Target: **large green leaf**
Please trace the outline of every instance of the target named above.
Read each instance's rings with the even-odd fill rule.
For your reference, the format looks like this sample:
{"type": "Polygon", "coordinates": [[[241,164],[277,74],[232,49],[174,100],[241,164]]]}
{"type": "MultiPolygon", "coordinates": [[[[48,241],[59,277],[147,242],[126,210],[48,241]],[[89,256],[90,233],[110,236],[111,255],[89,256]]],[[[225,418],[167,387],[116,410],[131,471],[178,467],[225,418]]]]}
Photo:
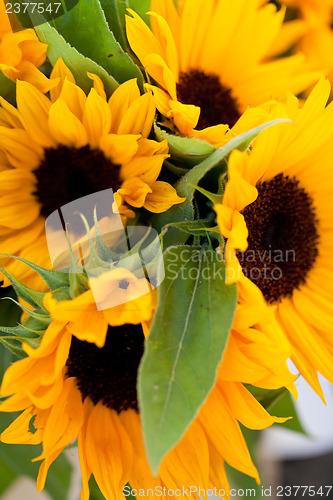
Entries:
{"type": "Polygon", "coordinates": [[[107,23],[115,38],[120,44],[125,51],[129,51],[129,46],[128,41],[126,36],[125,19],[126,10],[129,6],[128,0],[100,0],[101,5],[104,11],[107,23]]]}
{"type": "Polygon", "coordinates": [[[99,0],[80,0],[76,6],[68,12],[53,21],[54,26],[65,39],[69,43],[85,56],[91,59],[101,66],[121,84],[131,78],[137,78],[139,83],[142,84],[143,80],[142,74],[134,62],[122,48],[110,30],[109,26],[99,0]]]}
{"type": "Polygon", "coordinates": [[[139,403],[148,458],[153,471],[157,472],[160,463],[165,455],[179,440],[195,417],[215,382],[217,370],[225,348],[234,315],[237,298],[236,285],[225,285],[225,264],[213,250],[187,246],[169,247],[164,256],[165,278],[159,288],[158,306],[146,345],[145,351],[139,371],[138,391],[139,403]]]}
{"type": "Polygon", "coordinates": [[[149,17],[146,13],[150,7],[150,0],[99,0],[104,11],[107,22],[116,39],[121,45],[124,50],[131,53],[131,51],[126,34],[126,29],[125,16],[129,7],[135,11],[149,24],[149,17]]]}
{"type": "Polygon", "coordinates": [[[150,21],[149,15],[146,14],[150,9],[151,0],[128,0],[129,7],[139,14],[142,19],[149,25],[149,21],[150,21]]]}
{"type": "Polygon", "coordinates": [[[47,22],[35,28],[41,41],[48,44],[48,56],[53,66],[59,58],[62,57],[64,61],[74,75],[77,84],[87,93],[92,86],[92,81],[87,75],[87,71],[98,75],[103,82],[107,95],[111,95],[118,85],[117,81],[113,77],[108,74],[106,70],[91,59],[86,57],[73,47],[52,27],[47,22]]]}

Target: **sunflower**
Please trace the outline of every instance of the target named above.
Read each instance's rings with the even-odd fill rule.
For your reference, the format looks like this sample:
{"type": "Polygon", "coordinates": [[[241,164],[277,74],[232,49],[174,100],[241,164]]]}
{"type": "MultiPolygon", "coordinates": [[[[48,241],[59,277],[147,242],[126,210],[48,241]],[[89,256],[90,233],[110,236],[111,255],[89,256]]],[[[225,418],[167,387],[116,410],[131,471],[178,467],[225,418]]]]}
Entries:
{"type": "Polygon", "coordinates": [[[46,61],[47,45],[39,41],[33,29],[20,30],[14,33],[7,15],[6,10],[5,2],[1,1],[0,4],[0,70],[10,79],[16,81],[17,79],[27,81],[32,84],[44,93],[49,91],[55,84],[50,80],[37,68],[46,61]]]}
{"type": "MultiPolygon", "coordinates": [[[[153,95],[149,92],[141,96],[136,80],[130,80],[121,85],[107,101],[102,83],[96,75],[90,75],[95,83],[88,96],[75,83],[73,75],[60,59],[53,70],[52,77],[60,80],[58,86],[50,91],[51,100],[28,82],[17,81],[17,110],[1,98],[0,119],[0,155],[1,159],[0,174],[0,239],[2,252],[22,257],[46,267],[50,267],[44,228],[46,218],[57,209],[77,199],[108,188],[114,189],[116,199],[123,208],[127,204],[134,208],[143,207],[152,212],[159,213],[184,200],[178,196],[176,190],[168,183],[157,180],[164,160],[168,155],[167,141],[157,142],[148,139],[155,113],[153,95]]],[[[20,262],[3,262],[20,280],[31,276],[31,271],[20,262]]]]}
{"type": "MultiPolygon", "coordinates": [[[[172,119],[181,134],[203,138],[216,145],[222,145],[224,134],[229,127],[235,126],[233,132],[237,134],[250,128],[245,128],[237,121],[249,106],[257,106],[273,98],[284,99],[288,90],[299,93],[318,80],[318,74],[309,70],[302,55],[266,61],[270,48],[280,31],[284,15],[284,11],[277,12],[273,4],[264,5],[262,0],[238,0],[231,2],[224,0],[186,0],[180,2],[177,10],[172,0],[151,0],[151,30],[133,10],[129,10],[130,15],[126,16],[127,34],[132,49],[138,57],[147,72],[157,85],[147,85],[154,93],[158,110],[165,116],[172,119]]],[[[256,122],[258,110],[250,120],[256,122]]]]}
{"type": "Polygon", "coordinates": [[[333,6],[333,0],[282,0],[281,3],[291,7],[294,7],[300,9],[302,13],[307,13],[312,12],[318,14],[325,18],[331,17],[332,10],[333,6]]]}
{"type": "Polygon", "coordinates": [[[293,120],[290,124],[281,124],[266,131],[255,140],[251,153],[232,152],[228,166],[229,178],[222,203],[215,206],[220,231],[227,238],[226,255],[231,271],[230,280],[236,279],[242,274],[234,275],[239,265],[245,274],[262,292],[267,302],[276,307],[276,318],[288,337],[293,349],[292,359],[300,372],[319,395],[323,396],[318,379],[317,371],[333,383],[332,300],[333,296],[332,281],[333,234],[332,217],[333,207],[332,194],[333,180],[331,166],[333,147],[332,134],[333,104],[325,107],[330,93],[330,83],[323,78],[317,85],[301,108],[295,96],[290,96],[285,105],[278,104],[272,112],[293,120]]]}
{"type": "Polygon", "coordinates": [[[241,471],[258,479],[258,473],[252,461],[238,422],[252,429],[261,429],[286,419],[271,417],[243,384],[272,389],[287,386],[295,395],[294,377],[288,370],[286,362],[290,348],[277,324],[272,311],[255,285],[245,278],[240,283],[236,317],[225,354],[220,366],[216,383],[207,400],[179,443],[164,459],[157,477],[153,477],[148,464],[144,447],[136,389],[137,372],[144,346],[144,337],[148,334],[156,303],[156,291],[151,291],[131,301],[133,287],[143,289],[148,283],[143,279],[128,276],[129,270],[123,269],[130,285],[124,289],[121,269],[108,271],[114,273],[108,293],[126,293],[129,300],[113,308],[98,311],[90,287],[73,299],[57,300],[58,291],[44,293],[44,320],[49,316],[50,320],[37,349],[26,343],[22,345],[27,357],[12,364],[4,374],[0,395],[9,397],[0,405],[0,410],[6,412],[23,411],[1,435],[1,442],[44,445],[38,460],[42,460],[37,481],[38,491],[43,488],[49,467],[66,446],[77,438],[83,485],[81,500],[89,500],[89,477],[93,474],[104,496],[108,500],[121,493],[126,482],[137,490],[157,487],[169,489],[197,487],[224,490],[227,496],[229,488],[224,468],[225,461],[241,471]]]}
{"type": "Polygon", "coordinates": [[[277,55],[283,52],[288,51],[300,52],[304,54],[309,65],[313,68],[324,73],[327,78],[333,83],[333,64],[331,55],[333,48],[333,0],[284,0],[286,5],[297,8],[296,15],[296,19],[288,22],[283,25],[279,38],[275,41],[273,53],[277,55]]]}
{"type": "Polygon", "coordinates": [[[306,29],[296,46],[296,50],[301,51],[305,56],[308,62],[316,69],[324,71],[332,85],[333,81],[333,65],[331,56],[333,48],[333,31],[332,27],[333,13],[333,3],[331,0],[329,5],[319,5],[312,8],[303,8],[302,13],[303,21],[306,27],[306,29]]]}

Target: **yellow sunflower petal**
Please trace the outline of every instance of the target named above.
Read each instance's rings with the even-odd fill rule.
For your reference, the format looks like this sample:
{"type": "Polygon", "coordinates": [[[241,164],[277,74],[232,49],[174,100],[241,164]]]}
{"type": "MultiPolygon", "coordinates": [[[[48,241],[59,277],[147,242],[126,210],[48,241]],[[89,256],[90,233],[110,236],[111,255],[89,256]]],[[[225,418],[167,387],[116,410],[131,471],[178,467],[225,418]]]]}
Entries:
{"type": "Polygon", "coordinates": [[[50,101],[43,94],[30,84],[22,81],[17,81],[17,106],[21,116],[21,119],[26,129],[37,144],[39,144],[45,147],[53,147],[56,145],[54,140],[49,132],[48,123],[48,116],[51,105],[50,101]]]}
{"type": "Polygon", "coordinates": [[[111,133],[117,133],[119,125],[124,115],[132,103],[134,103],[140,96],[140,91],[138,87],[136,79],[132,79],[127,81],[118,87],[114,92],[110,98],[108,103],[110,107],[112,116],[111,133]]]}
{"type": "Polygon", "coordinates": [[[77,86],[65,77],[59,97],[67,106],[70,111],[80,120],[82,120],[83,113],[87,99],[86,96],[81,88],[77,86]]]}
{"type": "Polygon", "coordinates": [[[106,102],[106,97],[107,97],[104,89],[104,85],[101,79],[98,75],[91,73],[88,72],[87,74],[89,78],[93,80],[94,86],[95,91],[97,92],[100,97],[102,97],[106,102]]]}
{"type": "Polygon", "coordinates": [[[149,194],[152,190],[146,182],[137,177],[132,177],[127,179],[123,182],[122,186],[118,191],[119,195],[130,205],[137,208],[141,207],[144,205],[148,192],[149,194]]]}
{"type": "Polygon", "coordinates": [[[88,144],[88,135],[84,126],[78,118],[70,111],[65,102],[59,99],[50,107],[48,122],[48,126],[55,140],[59,143],[71,147],[75,147],[79,148],[88,144]]]}
{"type": "Polygon", "coordinates": [[[156,110],[152,93],[148,92],[137,99],[129,105],[128,109],[124,112],[119,124],[118,129],[118,134],[142,134],[143,137],[147,137],[150,133],[155,115],[156,110]]]}
{"type": "Polygon", "coordinates": [[[179,197],[175,188],[174,188],[169,184],[165,182],[161,181],[156,181],[150,184],[151,192],[147,194],[143,207],[154,213],[160,213],[168,210],[172,206],[184,202],[186,198],[179,197]]]}
{"type": "Polygon", "coordinates": [[[86,102],[83,115],[82,123],[87,132],[89,142],[92,148],[97,148],[101,137],[109,133],[111,124],[111,114],[110,109],[107,103],[103,98],[99,96],[95,89],[91,89],[86,102]]]}
{"type": "Polygon", "coordinates": [[[104,152],[105,156],[116,164],[122,165],[127,163],[131,161],[136,154],[138,149],[138,140],[140,137],[140,135],[132,135],[128,134],[122,135],[113,134],[104,135],[100,140],[99,145],[100,149],[104,152]]]}
{"type": "Polygon", "coordinates": [[[45,295],[43,300],[45,308],[49,311],[50,315],[53,319],[67,323],[74,320],[79,317],[82,312],[92,304],[94,304],[94,299],[91,289],[72,300],[65,300],[58,303],[53,297],[51,293],[45,295]]]}
{"type": "Polygon", "coordinates": [[[50,91],[51,102],[55,102],[59,98],[62,88],[62,86],[66,78],[71,83],[75,84],[75,79],[73,75],[69,69],[66,65],[61,57],[57,61],[52,70],[50,77],[52,79],[58,80],[57,86],[50,91]]]}

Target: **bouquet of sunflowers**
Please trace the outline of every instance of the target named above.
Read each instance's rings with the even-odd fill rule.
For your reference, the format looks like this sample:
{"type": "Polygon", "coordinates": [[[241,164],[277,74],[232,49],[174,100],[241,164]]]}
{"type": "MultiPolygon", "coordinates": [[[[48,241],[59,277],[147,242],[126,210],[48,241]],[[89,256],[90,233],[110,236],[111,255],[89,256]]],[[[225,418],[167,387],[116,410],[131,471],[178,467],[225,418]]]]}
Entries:
{"type": "Polygon", "coordinates": [[[333,173],[333,104],[329,104],[333,74],[332,0],[291,0],[279,3],[262,0],[96,0],[18,2],[0,4],[0,291],[1,403],[1,450],[23,463],[7,475],[5,486],[19,474],[31,474],[31,458],[40,462],[36,489],[46,488],[55,499],[69,499],[70,466],[64,448],[77,447],[82,479],[81,500],[130,496],[208,498],[213,493],[225,499],[230,495],[229,481],[234,469],[261,482],[245,440],[249,429],[261,430],[275,423],[291,427],[296,376],[304,377],[318,395],[324,399],[317,372],[333,383],[333,267],[333,173]],[[289,370],[287,359],[293,360],[298,376],[289,370]]]}

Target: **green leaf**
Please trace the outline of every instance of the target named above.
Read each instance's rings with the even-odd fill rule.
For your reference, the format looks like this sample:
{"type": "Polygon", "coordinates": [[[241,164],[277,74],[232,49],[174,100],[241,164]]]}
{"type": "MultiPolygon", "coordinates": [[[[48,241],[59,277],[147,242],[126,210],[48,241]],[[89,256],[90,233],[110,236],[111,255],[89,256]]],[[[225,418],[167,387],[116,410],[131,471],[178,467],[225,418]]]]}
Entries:
{"type": "Polygon", "coordinates": [[[89,489],[90,495],[89,500],[105,500],[105,498],[101,492],[99,488],[93,475],[91,475],[89,482],[89,489]]]}
{"type": "Polygon", "coordinates": [[[115,38],[120,44],[122,46],[123,50],[128,52],[130,49],[128,41],[126,35],[125,18],[126,10],[129,6],[128,0],[100,0],[101,5],[104,11],[105,16],[109,26],[115,38]]]}
{"type": "Polygon", "coordinates": [[[143,81],[142,73],[131,58],[122,48],[115,38],[109,27],[99,0],[80,0],[76,6],[62,16],[53,21],[54,26],[69,44],[76,48],[80,53],[94,61],[103,68],[119,82],[122,83],[132,78],[137,78],[140,85],[142,85],[143,81]]]}
{"type": "Polygon", "coordinates": [[[0,95],[7,101],[14,105],[16,105],[16,85],[14,81],[13,81],[3,74],[3,73],[0,69],[0,95]]]}
{"type": "Polygon", "coordinates": [[[288,391],[284,391],[286,392],[270,407],[270,413],[275,416],[288,417],[293,417],[282,424],[274,424],[280,426],[278,427],[283,427],[305,435],[308,435],[301,422],[297,413],[292,397],[288,391]]]}
{"type": "Polygon", "coordinates": [[[164,163],[164,167],[165,167],[174,174],[179,177],[181,177],[185,174],[186,174],[189,169],[188,167],[184,169],[185,165],[181,166],[178,165],[180,164],[175,165],[169,161],[165,159],[164,163]]]}
{"type": "Polygon", "coordinates": [[[53,66],[59,58],[62,57],[65,63],[73,74],[76,82],[87,94],[93,85],[92,80],[87,76],[87,72],[93,73],[99,76],[103,82],[107,96],[110,96],[118,86],[118,82],[111,76],[107,72],[107,71],[94,61],[80,53],[77,49],[73,47],[52,27],[47,23],[45,23],[35,28],[35,29],[41,41],[48,44],[48,56],[53,66]]]}
{"type": "Polygon", "coordinates": [[[275,390],[263,389],[247,385],[247,389],[251,392],[263,407],[272,415],[280,417],[293,417],[282,424],[275,424],[280,427],[282,426],[291,430],[307,435],[307,433],[304,429],[300,421],[292,398],[288,390],[284,387],[275,390]]]}
{"type": "MultiPolygon", "coordinates": [[[[247,388],[251,393],[264,408],[268,411],[279,401],[281,397],[282,397],[288,392],[286,388],[283,387],[275,390],[259,388],[250,385],[246,385],[247,388]]],[[[284,416],[290,416],[288,415],[281,415],[284,416]]]]}
{"type": "Polygon", "coordinates": [[[153,471],[157,472],[160,462],[166,454],[180,439],[196,415],[214,385],[218,366],[222,358],[232,323],[237,299],[237,290],[235,285],[225,285],[225,264],[213,250],[187,246],[169,247],[164,256],[165,278],[159,288],[158,306],[146,345],[145,351],[139,371],[138,390],[144,437],[148,458],[153,471]]]}
{"type": "Polygon", "coordinates": [[[175,223],[171,223],[165,226],[163,230],[167,232],[170,228],[175,228],[190,235],[195,236],[204,236],[210,238],[214,238],[218,240],[220,245],[223,245],[224,241],[222,236],[216,231],[215,227],[212,226],[214,219],[206,219],[191,221],[187,221],[175,223]]]}
{"type": "Polygon", "coordinates": [[[173,158],[180,160],[193,166],[202,161],[216,151],[215,147],[209,143],[201,139],[187,137],[170,134],[158,126],[155,121],[154,128],[155,136],[160,142],[166,139],[168,142],[169,148],[169,152],[173,158]]]}

